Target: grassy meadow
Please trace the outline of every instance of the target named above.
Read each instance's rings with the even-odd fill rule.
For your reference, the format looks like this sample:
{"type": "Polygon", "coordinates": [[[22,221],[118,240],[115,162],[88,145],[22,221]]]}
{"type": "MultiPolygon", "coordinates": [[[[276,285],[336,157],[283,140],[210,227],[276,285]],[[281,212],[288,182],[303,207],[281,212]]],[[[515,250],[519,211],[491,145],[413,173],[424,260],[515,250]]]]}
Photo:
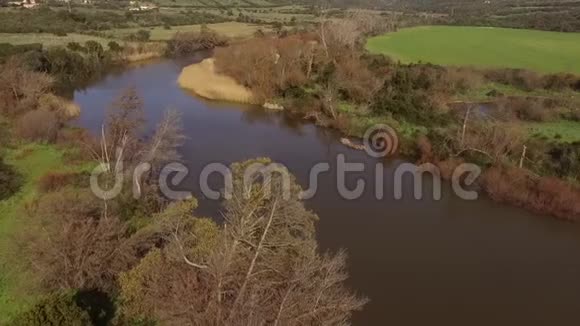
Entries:
{"type": "Polygon", "coordinates": [[[552,141],[567,143],[580,142],[580,122],[574,121],[556,121],[552,122],[530,123],[526,126],[532,136],[537,137],[545,138],[552,141]]]}
{"type": "MultiPolygon", "coordinates": [[[[119,29],[111,31],[106,34],[113,38],[122,39],[135,32],[141,29],[145,29],[150,31],[152,41],[163,41],[171,39],[176,32],[200,31],[201,25],[186,25],[182,26],[174,26],[170,29],[166,29],[161,26],[150,28],[139,28],[119,29]]],[[[229,37],[238,38],[250,37],[260,28],[264,30],[268,27],[258,25],[234,22],[225,22],[227,23],[208,24],[207,26],[219,34],[229,37]]]]}
{"type": "Polygon", "coordinates": [[[69,33],[65,36],[58,36],[51,33],[0,33],[0,43],[8,43],[16,45],[36,43],[40,43],[46,46],[65,46],[70,42],[77,42],[83,44],[87,41],[96,41],[105,46],[110,40],[105,38],[87,35],[73,33],[69,33]]]}
{"type": "Polygon", "coordinates": [[[430,62],[435,64],[460,66],[469,65],[485,67],[503,67],[528,69],[544,73],[567,72],[580,74],[580,33],[567,33],[483,27],[426,26],[401,29],[395,33],[391,33],[369,39],[367,45],[367,49],[372,52],[385,54],[397,60],[408,63],[413,62],[430,62]]]}
{"type": "Polygon", "coordinates": [[[38,184],[40,179],[49,172],[70,172],[91,171],[93,164],[82,162],[78,165],[67,164],[66,159],[67,150],[60,149],[52,145],[30,143],[21,146],[14,150],[7,150],[6,162],[14,167],[22,175],[24,182],[19,192],[8,199],[0,202],[0,325],[4,325],[13,314],[25,308],[36,300],[26,291],[35,286],[35,280],[27,273],[14,267],[10,263],[14,257],[9,256],[14,252],[14,237],[21,232],[26,232],[26,224],[23,224],[21,218],[28,204],[32,203],[38,195],[38,184]]]}
{"type": "Polygon", "coordinates": [[[0,256],[2,260],[0,267],[0,324],[5,323],[10,316],[30,303],[30,299],[24,291],[25,284],[29,285],[31,280],[20,272],[13,269],[9,263],[11,257],[6,257],[11,252],[13,239],[23,225],[19,222],[18,218],[27,203],[31,202],[36,197],[38,180],[46,173],[62,166],[62,153],[51,146],[32,144],[8,153],[7,162],[16,167],[18,171],[24,178],[25,182],[19,193],[4,201],[0,201],[0,256]]]}
{"type": "MultiPolygon", "coordinates": [[[[100,37],[75,33],[69,33],[65,36],[58,36],[51,33],[0,33],[0,43],[7,43],[15,45],[38,43],[42,44],[46,47],[55,46],[65,46],[71,42],[76,42],[83,44],[87,41],[97,41],[106,47],[109,42],[113,40],[118,42],[122,42],[130,35],[140,30],[148,30],[151,34],[151,41],[165,41],[171,39],[176,32],[200,31],[201,25],[184,25],[182,26],[175,26],[168,29],[161,26],[146,28],[133,28],[115,29],[110,31],[106,31],[104,37],[100,37]]],[[[267,32],[270,27],[252,24],[233,22],[225,22],[227,23],[208,24],[207,26],[211,29],[222,35],[233,38],[242,38],[251,37],[259,28],[267,32]]]]}

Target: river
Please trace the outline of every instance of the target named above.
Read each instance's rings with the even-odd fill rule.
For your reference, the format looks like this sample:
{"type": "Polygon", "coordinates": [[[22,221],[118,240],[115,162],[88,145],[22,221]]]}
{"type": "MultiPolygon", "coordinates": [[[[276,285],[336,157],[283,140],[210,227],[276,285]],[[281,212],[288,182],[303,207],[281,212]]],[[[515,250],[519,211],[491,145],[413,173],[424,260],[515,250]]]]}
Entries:
{"type": "Polygon", "coordinates": [[[260,108],[211,102],[198,98],[179,88],[175,81],[186,62],[166,60],[139,66],[109,75],[85,89],[76,91],[73,98],[84,109],[78,123],[82,126],[98,132],[106,109],[123,88],[134,86],[143,100],[149,129],[162,118],[165,108],[173,108],[181,112],[187,140],[181,151],[191,174],[183,184],[200,199],[199,214],[220,219],[219,203],[200,196],[197,175],[206,164],[216,162],[227,164],[256,157],[268,157],[287,166],[303,186],[307,187],[310,168],[318,162],[330,162],[331,172],[320,175],[317,194],[305,204],[321,217],[316,229],[322,250],[346,249],[349,255],[349,286],[372,300],[363,311],[356,313],[353,323],[357,326],[372,325],[579,325],[580,318],[580,228],[575,225],[532,214],[523,210],[495,203],[485,198],[469,201],[459,199],[444,184],[442,200],[425,199],[418,201],[413,198],[409,179],[402,200],[394,200],[389,180],[400,161],[394,160],[385,163],[385,198],[379,201],[369,188],[362,197],[351,201],[339,197],[335,172],[337,154],[344,154],[348,162],[363,162],[367,171],[348,175],[347,182],[353,188],[357,177],[369,181],[374,179],[376,159],[342,145],[334,132],[286,117],[283,113],[266,111],[260,108]]]}

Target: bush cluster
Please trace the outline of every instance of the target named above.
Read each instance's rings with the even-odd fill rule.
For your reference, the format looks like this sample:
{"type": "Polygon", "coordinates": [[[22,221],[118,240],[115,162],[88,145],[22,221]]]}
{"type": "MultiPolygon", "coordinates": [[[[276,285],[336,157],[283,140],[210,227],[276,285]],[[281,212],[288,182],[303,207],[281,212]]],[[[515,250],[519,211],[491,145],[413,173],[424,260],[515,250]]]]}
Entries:
{"type": "Polygon", "coordinates": [[[15,194],[20,188],[22,184],[22,177],[14,170],[12,166],[6,164],[0,155],[0,201],[8,198],[15,194]]]}

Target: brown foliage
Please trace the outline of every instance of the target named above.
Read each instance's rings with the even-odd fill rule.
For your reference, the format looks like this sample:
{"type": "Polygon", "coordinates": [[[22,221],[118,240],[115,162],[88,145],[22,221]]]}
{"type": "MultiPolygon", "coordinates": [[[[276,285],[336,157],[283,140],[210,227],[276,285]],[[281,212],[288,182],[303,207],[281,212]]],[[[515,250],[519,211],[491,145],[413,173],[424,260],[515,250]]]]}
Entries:
{"type": "Polygon", "coordinates": [[[0,113],[9,116],[15,116],[36,108],[39,98],[50,90],[54,81],[49,75],[28,70],[21,61],[15,58],[11,58],[4,64],[0,65],[0,113]]]}
{"type": "Polygon", "coordinates": [[[21,239],[28,267],[38,272],[42,287],[48,290],[69,289],[99,289],[111,292],[116,286],[116,280],[120,272],[127,270],[138,261],[138,248],[146,240],[129,232],[127,225],[115,217],[102,218],[101,213],[101,205],[91,192],[74,189],[65,189],[58,192],[49,193],[43,196],[35,204],[28,206],[28,226],[21,239]]]}
{"type": "Polygon", "coordinates": [[[349,99],[358,102],[370,102],[374,94],[382,85],[382,80],[378,79],[369,69],[366,63],[362,61],[357,53],[353,52],[339,58],[336,67],[336,71],[335,82],[338,88],[342,90],[349,99]]]}
{"type": "Polygon", "coordinates": [[[543,99],[539,98],[513,97],[503,97],[496,101],[496,106],[493,108],[492,113],[494,117],[507,121],[517,119],[527,121],[531,121],[544,122],[553,119],[557,113],[553,107],[543,99]]]}
{"type": "Polygon", "coordinates": [[[50,111],[40,110],[34,110],[26,113],[16,121],[15,130],[16,135],[29,141],[48,142],[54,142],[56,139],[60,125],[58,118],[56,113],[50,111]]]}
{"type": "Polygon", "coordinates": [[[464,163],[465,162],[461,159],[453,158],[449,158],[449,159],[437,162],[436,163],[437,166],[439,170],[440,176],[445,180],[451,180],[453,174],[460,165],[464,163]]]}
{"type": "Polygon", "coordinates": [[[224,48],[217,49],[215,53],[216,67],[218,71],[236,79],[241,84],[252,89],[258,98],[267,99],[274,96],[281,90],[296,86],[301,86],[307,79],[309,62],[315,57],[316,47],[313,43],[305,41],[299,35],[294,35],[281,39],[268,37],[258,38],[224,48]]]}
{"type": "Polygon", "coordinates": [[[496,82],[509,85],[512,85],[518,88],[529,91],[535,89],[543,87],[542,77],[537,73],[531,71],[518,69],[496,69],[494,70],[488,70],[484,72],[487,79],[496,82]]]}
{"type": "Polygon", "coordinates": [[[168,52],[173,55],[178,56],[188,55],[200,50],[206,50],[227,45],[228,41],[226,37],[220,35],[214,31],[207,29],[203,30],[200,32],[177,32],[168,43],[168,52]]]}
{"type": "Polygon", "coordinates": [[[419,151],[420,156],[419,161],[419,163],[426,163],[433,162],[435,158],[432,145],[428,138],[424,136],[420,136],[417,140],[417,147],[419,151]]]}
{"type": "Polygon", "coordinates": [[[42,192],[52,192],[60,190],[68,186],[79,186],[83,184],[87,184],[89,176],[81,173],[63,172],[49,172],[40,178],[38,184],[39,190],[42,192]]]}
{"type": "Polygon", "coordinates": [[[578,220],[580,217],[580,189],[559,179],[551,177],[537,177],[530,174],[527,170],[504,166],[496,165],[487,170],[483,176],[482,183],[486,191],[492,199],[503,202],[507,202],[519,206],[544,214],[549,214],[563,219],[578,220]]]}
{"type": "Polygon", "coordinates": [[[64,121],[72,118],[80,116],[80,107],[73,102],[67,100],[63,98],[57,96],[53,94],[48,93],[43,95],[39,97],[38,102],[38,109],[42,110],[55,112],[58,116],[60,120],[64,121]]]}
{"type": "Polygon", "coordinates": [[[518,127],[490,121],[483,121],[479,122],[473,121],[466,127],[466,134],[462,144],[456,145],[461,149],[460,153],[481,153],[488,156],[494,163],[512,155],[518,156],[521,152],[524,139],[524,133],[518,127]]]}

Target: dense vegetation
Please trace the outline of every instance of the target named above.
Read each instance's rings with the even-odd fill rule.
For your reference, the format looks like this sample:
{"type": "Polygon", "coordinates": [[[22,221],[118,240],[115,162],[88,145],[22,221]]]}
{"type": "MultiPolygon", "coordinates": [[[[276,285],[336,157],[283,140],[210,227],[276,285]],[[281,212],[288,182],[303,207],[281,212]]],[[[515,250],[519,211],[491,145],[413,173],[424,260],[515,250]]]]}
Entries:
{"type": "Polygon", "coordinates": [[[5,163],[2,157],[0,157],[0,200],[4,200],[10,197],[16,193],[19,189],[21,185],[21,176],[10,166],[5,163]]]}
{"type": "Polygon", "coordinates": [[[130,12],[99,10],[83,11],[77,10],[70,12],[64,9],[52,9],[45,6],[37,10],[20,10],[0,11],[0,32],[9,33],[38,33],[45,32],[63,35],[74,32],[86,33],[92,31],[102,31],[114,28],[120,28],[171,25],[184,25],[221,22],[225,20],[213,14],[198,12],[194,12],[163,14],[155,12],[147,12],[135,14],[130,12]]]}
{"type": "MultiPolygon", "coordinates": [[[[268,164],[269,160],[263,159],[233,165],[234,185],[232,197],[224,202],[225,222],[221,224],[193,215],[198,202],[192,198],[170,201],[160,192],[157,182],[160,169],[165,163],[180,159],[176,149],[183,143],[179,115],[169,110],[153,134],[145,137],[141,98],[133,89],[126,90],[111,104],[100,138],[68,126],[71,110],[64,100],[52,94],[59,69],[49,73],[30,70],[22,61],[12,58],[0,66],[0,116],[7,121],[2,149],[10,159],[0,165],[0,176],[11,183],[18,179],[18,185],[2,192],[4,200],[0,200],[0,221],[3,231],[0,272],[1,321],[17,325],[74,325],[163,324],[234,325],[259,321],[282,325],[321,324],[344,324],[367,300],[354,296],[345,286],[345,254],[323,254],[318,251],[315,235],[316,216],[305,208],[298,195],[302,189],[292,180],[290,197],[282,196],[285,179],[279,175],[268,180],[255,176],[248,194],[242,168],[254,163],[268,164]],[[98,181],[108,190],[116,180],[116,173],[127,174],[120,195],[113,198],[96,196],[88,187],[88,172],[99,163],[109,167],[98,181]],[[135,184],[129,177],[140,162],[148,162],[152,168],[135,184]]],[[[80,46],[92,54],[91,45],[80,46]]]]}
{"type": "Polygon", "coordinates": [[[577,96],[580,84],[578,76],[568,74],[552,75],[541,75],[529,71],[508,69],[484,70],[469,68],[448,68],[427,64],[400,64],[380,56],[368,55],[362,49],[364,36],[390,29],[392,25],[374,25],[372,17],[354,17],[348,20],[326,22],[314,33],[299,33],[281,37],[264,36],[216,51],[216,64],[219,70],[251,88],[260,100],[278,102],[295,114],[313,120],[322,125],[334,127],[352,135],[361,136],[368,127],[377,123],[385,123],[397,128],[403,138],[405,154],[416,157],[420,162],[433,162],[439,165],[444,176],[462,161],[475,162],[489,169],[480,180],[480,184],[495,200],[506,201],[563,218],[576,219],[580,216],[578,180],[578,166],[580,141],[562,142],[559,138],[549,139],[529,133],[526,123],[567,120],[577,124],[579,114],[577,96]],[[478,109],[477,103],[456,101],[490,85],[492,89],[484,94],[485,110],[478,109]]]}

